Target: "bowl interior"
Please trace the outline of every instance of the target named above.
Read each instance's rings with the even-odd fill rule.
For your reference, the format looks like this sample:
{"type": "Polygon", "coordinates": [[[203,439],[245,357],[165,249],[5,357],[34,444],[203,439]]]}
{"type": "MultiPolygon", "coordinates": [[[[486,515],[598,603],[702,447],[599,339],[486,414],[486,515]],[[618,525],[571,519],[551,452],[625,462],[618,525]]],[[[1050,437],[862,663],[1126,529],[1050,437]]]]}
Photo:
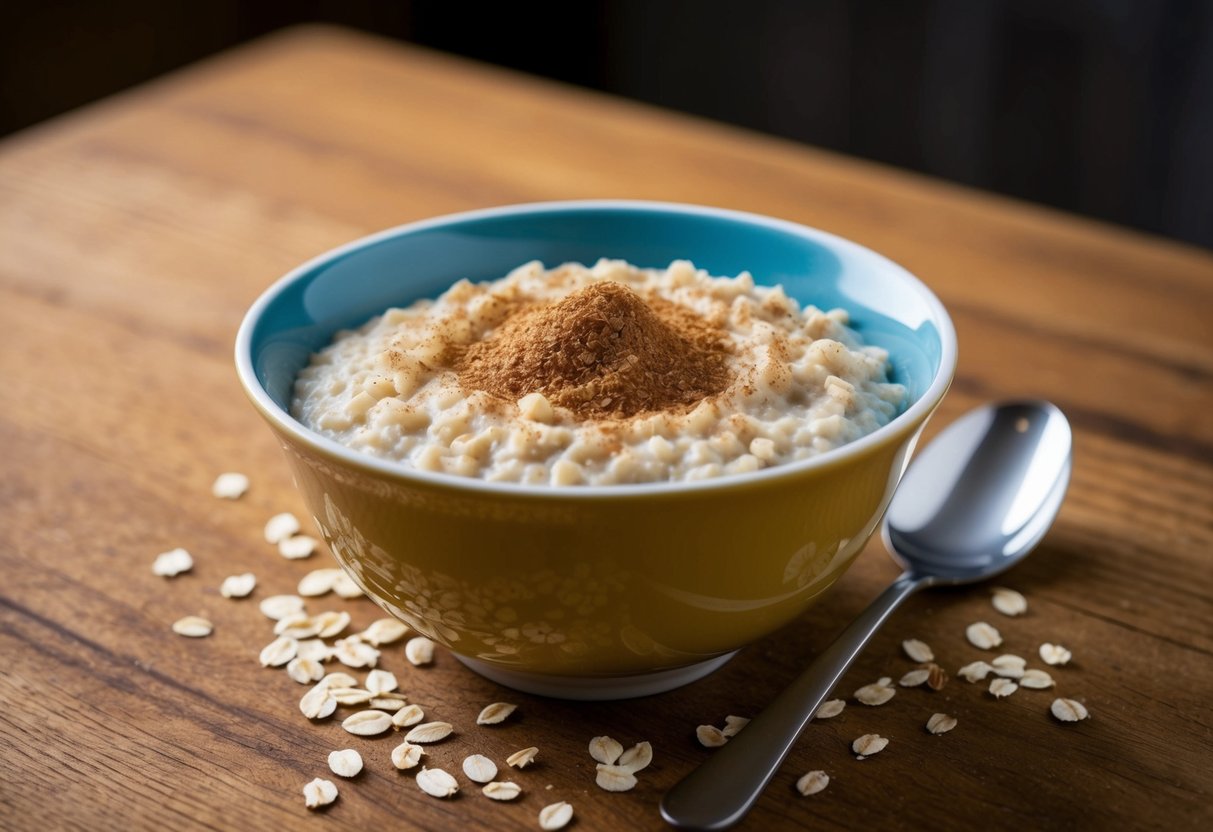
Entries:
{"type": "Polygon", "coordinates": [[[846,309],[865,342],[889,350],[893,380],[908,386],[908,406],[923,396],[941,370],[950,323],[935,297],[903,268],[863,247],[813,229],[763,217],[714,209],[646,203],[593,202],[540,204],[487,210],[422,222],[385,231],[327,253],[295,270],[267,292],[249,314],[240,345],[259,383],[276,405],[289,412],[293,380],[315,351],[326,345],[337,330],[357,326],[389,307],[436,296],[462,277],[474,282],[498,279],[523,262],[540,259],[549,268],[571,260],[591,265],[601,257],[623,259],[637,266],[663,268],[676,259],[686,259],[715,276],[733,276],[748,270],[760,285],[780,284],[803,305],[846,309]]]}

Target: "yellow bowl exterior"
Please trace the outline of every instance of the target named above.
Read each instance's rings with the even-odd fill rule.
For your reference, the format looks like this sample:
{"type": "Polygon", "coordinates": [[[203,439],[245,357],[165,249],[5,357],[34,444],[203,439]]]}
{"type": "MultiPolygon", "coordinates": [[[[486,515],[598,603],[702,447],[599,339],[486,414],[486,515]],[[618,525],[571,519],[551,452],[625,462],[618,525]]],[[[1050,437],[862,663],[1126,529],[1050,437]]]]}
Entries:
{"type": "Polygon", "coordinates": [[[824,464],[754,481],[717,480],[711,488],[649,490],[614,496],[584,496],[557,489],[547,493],[476,490],[451,477],[450,483],[392,474],[358,465],[283,432],[270,420],[285,449],[299,486],[332,552],[376,603],[456,653],[511,670],[571,676],[629,675],[684,666],[730,652],[767,635],[803,613],[850,565],[879,523],[929,412],[923,410],[916,420],[902,417],[874,444],[834,453],[824,464]]]}

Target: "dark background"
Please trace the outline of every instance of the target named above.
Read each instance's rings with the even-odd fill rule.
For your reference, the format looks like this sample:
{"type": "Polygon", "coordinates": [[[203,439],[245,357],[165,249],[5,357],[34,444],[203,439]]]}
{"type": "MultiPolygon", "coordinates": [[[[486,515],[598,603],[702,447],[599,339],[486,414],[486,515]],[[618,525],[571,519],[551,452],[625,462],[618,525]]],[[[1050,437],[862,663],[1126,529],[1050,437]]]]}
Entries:
{"type": "Polygon", "coordinates": [[[566,0],[562,3],[318,0],[284,3],[220,0],[196,4],[157,0],[35,2],[0,0],[0,136],[280,27],[304,21],[334,22],[748,127],[1213,247],[1213,0],[698,0],[566,0]]]}

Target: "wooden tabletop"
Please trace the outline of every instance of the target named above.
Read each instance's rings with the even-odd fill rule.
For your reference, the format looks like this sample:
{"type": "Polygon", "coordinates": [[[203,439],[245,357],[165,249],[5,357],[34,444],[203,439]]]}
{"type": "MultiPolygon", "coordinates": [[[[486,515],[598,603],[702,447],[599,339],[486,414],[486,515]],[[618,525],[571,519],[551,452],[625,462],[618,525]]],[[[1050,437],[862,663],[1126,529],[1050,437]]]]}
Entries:
{"type": "MultiPolygon", "coordinates": [[[[304,687],[257,662],[272,629],[256,605],[332,559],[285,560],[260,538],[267,517],[284,510],[307,516],[274,440],[239,390],[231,360],[233,337],[246,306],[277,277],[306,258],[373,230],[450,211],[544,199],[628,196],[752,210],[826,229],[885,253],[922,277],[950,307],[960,334],[960,372],[928,435],[979,402],[1006,397],[1046,397],[1064,408],[1077,432],[1072,485],[1056,525],[1035,554],[1001,581],[1028,597],[1028,614],[1011,619],[992,609],[988,587],[925,593],[910,601],[877,636],[841,685],[843,715],[810,725],[743,829],[1009,829],[1209,828],[1213,795],[1213,342],[1213,256],[1199,250],[734,129],[342,31],[310,28],[289,31],[8,139],[0,145],[0,565],[0,827],[7,829],[367,829],[536,828],[540,808],[563,799],[575,807],[575,829],[661,830],[660,795],[712,752],[695,742],[696,726],[756,712],[897,574],[876,540],[834,590],[800,621],[690,687],[643,700],[589,705],[546,700],[495,687],[440,651],[431,667],[412,668],[396,644],[381,659],[430,718],[453,722],[456,736],[432,748],[427,762],[458,773],[464,755],[480,752],[498,761],[523,746],[539,746],[537,765],[510,775],[525,791],[513,804],[486,800],[460,772],[461,794],[445,802],[426,795],[388,760],[399,739],[351,737],[334,721],[310,724],[296,707],[304,687]],[[1041,642],[1064,643],[1074,660],[1054,669],[1055,690],[1020,690],[1003,701],[955,676],[941,692],[903,689],[883,707],[857,705],[850,692],[886,674],[896,679],[913,666],[899,648],[903,638],[924,639],[950,673],[984,654],[964,641],[966,625],[984,619],[1035,667],[1041,642]],[[595,786],[590,738],[653,743],[654,760],[632,792],[608,793],[595,786]],[[151,574],[154,555],[180,545],[194,553],[194,571],[171,580],[151,574]],[[301,787],[316,776],[337,780],[341,797],[321,814],[305,810],[301,787]],[[346,746],[361,750],[367,770],[351,782],[328,773],[327,753],[346,746]],[[250,474],[253,488],[236,503],[211,497],[214,476],[230,469],[250,474]],[[1056,695],[1086,703],[1090,719],[1063,725],[1048,714],[1056,695]],[[244,601],[219,596],[223,577],[254,571],[258,589],[244,601]],[[211,637],[183,639],[169,625],[189,613],[214,621],[211,637]],[[519,704],[502,726],[476,727],[478,709],[499,699],[519,704]],[[849,743],[866,732],[891,739],[883,753],[858,762],[849,743]],[[793,789],[799,775],[819,768],[832,778],[826,791],[804,798],[793,789]],[[954,731],[933,737],[923,727],[934,711],[958,717],[954,731]]],[[[358,630],[380,615],[368,600],[319,599],[311,609],[348,609],[358,630]]]]}

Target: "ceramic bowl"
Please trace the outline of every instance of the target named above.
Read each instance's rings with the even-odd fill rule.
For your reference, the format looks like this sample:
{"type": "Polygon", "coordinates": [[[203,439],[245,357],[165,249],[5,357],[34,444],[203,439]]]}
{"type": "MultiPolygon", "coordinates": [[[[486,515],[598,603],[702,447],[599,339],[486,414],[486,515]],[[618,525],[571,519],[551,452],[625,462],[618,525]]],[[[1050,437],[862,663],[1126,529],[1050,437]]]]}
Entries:
{"type": "Polygon", "coordinates": [[[865,544],[883,515],[922,427],[945,393],[957,362],[954,328],[942,304],[917,278],[877,253],[827,233],[771,218],[705,207],[641,202],[596,201],[518,205],[447,216],[392,228],[325,253],[284,276],[254,303],[240,327],[235,358],[244,388],[280,441],[314,520],[338,561],[373,600],[482,674],[519,690],[572,698],[615,698],[659,692],[706,675],[738,650],[795,619],[839,578],[865,544]],[[890,424],[851,444],[807,460],[708,481],[565,488],[492,483],[413,470],[345,448],[305,428],[289,414],[293,380],[300,369],[339,329],[354,327],[387,308],[438,295],[460,278],[492,281],[525,261],[593,263],[603,256],[661,269],[682,258],[717,276],[750,271],[758,284],[780,284],[802,304],[846,308],[864,341],[887,348],[894,380],[908,387],[908,403],[890,424]]]}

